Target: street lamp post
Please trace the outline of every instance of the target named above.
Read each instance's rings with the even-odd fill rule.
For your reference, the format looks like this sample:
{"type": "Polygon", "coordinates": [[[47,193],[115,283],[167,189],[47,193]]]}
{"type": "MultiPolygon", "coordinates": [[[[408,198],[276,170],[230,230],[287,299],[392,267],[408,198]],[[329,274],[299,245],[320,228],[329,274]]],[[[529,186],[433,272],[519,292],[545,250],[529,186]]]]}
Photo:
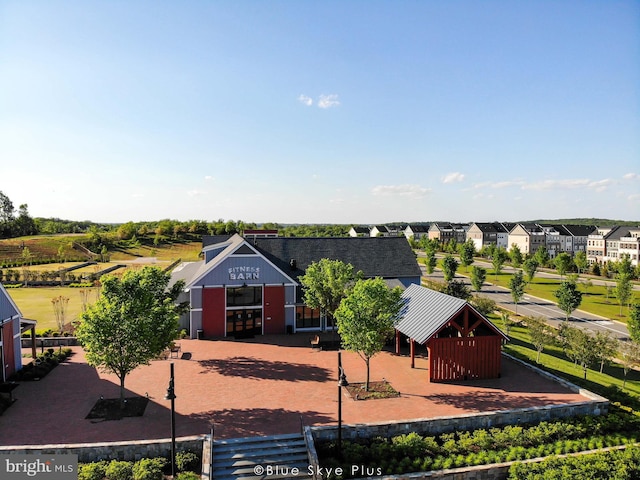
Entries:
{"type": "Polygon", "coordinates": [[[349,385],[344,370],[342,366],[341,355],[341,351],[338,351],[338,373],[339,377],[338,382],[338,450],[340,455],[342,455],[342,387],[345,387],[349,385]]]}
{"type": "Polygon", "coordinates": [[[174,478],[176,473],[176,467],[175,463],[176,457],[176,445],[175,422],[175,401],[176,397],[174,389],[174,365],[173,361],[170,365],[170,380],[165,399],[171,401],[171,466],[172,478],[174,478]]]}

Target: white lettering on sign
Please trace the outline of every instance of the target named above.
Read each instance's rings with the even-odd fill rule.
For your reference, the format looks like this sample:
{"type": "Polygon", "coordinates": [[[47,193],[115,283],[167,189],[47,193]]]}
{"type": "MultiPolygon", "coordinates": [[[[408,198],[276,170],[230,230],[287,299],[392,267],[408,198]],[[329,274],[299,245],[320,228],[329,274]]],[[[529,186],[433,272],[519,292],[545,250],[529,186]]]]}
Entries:
{"type": "Polygon", "coordinates": [[[228,268],[229,280],[258,280],[260,277],[260,267],[241,266],[235,267],[228,268]]]}

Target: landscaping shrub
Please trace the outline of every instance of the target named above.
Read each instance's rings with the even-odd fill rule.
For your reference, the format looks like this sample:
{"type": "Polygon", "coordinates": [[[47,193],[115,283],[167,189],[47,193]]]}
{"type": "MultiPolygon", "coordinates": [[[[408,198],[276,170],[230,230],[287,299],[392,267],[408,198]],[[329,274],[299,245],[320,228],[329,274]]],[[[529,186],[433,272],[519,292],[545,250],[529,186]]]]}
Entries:
{"type": "Polygon", "coordinates": [[[163,469],[167,463],[166,459],[157,457],[159,458],[143,459],[136,462],[133,466],[133,480],[163,480],[163,469]]]}
{"type": "Polygon", "coordinates": [[[105,474],[107,480],[132,480],[133,476],[133,462],[124,461],[112,460],[108,465],[106,469],[105,474]]]}
{"type": "Polygon", "coordinates": [[[198,474],[193,472],[181,472],[176,474],[175,480],[200,480],[201,478],[202,477],[198,474]]]}
{"type": "MultiPolygon", "coordinates": [[[[500,428],[444,433],[436,437],[431,436],[423,437],[415,433],[401,435],[390,439],[378,438],[343,443],[344,458],[348,458],[350,462],[368,467],[372,466],[381,467],[383,474],[405,473],[415,471],[424,471],[521,460],[546,456],[572,453],[597,448],[633,443],[640,440],[640,414],[630,409],[618,409],[612,406],[612,412],[606,415],[578,417],[562,420],[541,422],[535,425],[510,425],[500,428]]],[[[329,467],[342,466],[339,458],[335,458],[336,444],[331,442],[317,445],[321,463],[329,467]]],[[[350,474],[347,468],[345,474],[350,474]]]]}
{"type": "Polygon", "coordinates": [[[104,480],[107,464],[104,460],[100,462],[97,462],[82,464],[79,465],[78,472],[78,480],[104,480]]]}
{"type": "Polygon", "coordinates": [[[640,447],[628,447],[628,449],[562,458],[553,457],[538,463],[516,463],[509,468],[509,480],[535,480],[543,478],[547,480],[559,480],[570,478],[609,480],[631,480],[640,478],[640,447]]]}
{"type": "Polygon", "coordinates": [[[176,467],[178,472],[198,472],[201,470],[201,466],[200,457],[196,453],[189,451],[181,451],[176,453],[176,467]]]}

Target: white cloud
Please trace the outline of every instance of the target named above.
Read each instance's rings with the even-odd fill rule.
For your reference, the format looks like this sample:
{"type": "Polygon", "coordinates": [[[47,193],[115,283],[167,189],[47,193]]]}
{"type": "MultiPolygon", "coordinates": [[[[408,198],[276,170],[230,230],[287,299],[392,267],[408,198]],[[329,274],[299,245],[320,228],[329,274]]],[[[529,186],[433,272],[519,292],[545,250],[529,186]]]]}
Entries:
{"type": "Polygon", "coordinates": [[[459,172],[452,172],[454,173],[449,173],[443,177],[442,182],[446,184],[449,183],[460,182],[464,180],[465,176],[465,175],[459,172]]]}
{"type": "Polygon", "coordinates": [[[328,95],[320,95],[318,101],[318,107],[325,109],[338,106],[340,105],[340,101],[338,99],[338,94],[330,94],[328,95]]]}
{"type": "Polygon", "coordinates": [[[564,189],[589,188],[594,190],[597,192],[601,192],[605,190],[610,186],[616,183],[614,180],[610,179],[593,180],[587,179],[566,179],[562,180],[545,180],[528,184],[522,184],[522,190],[541,190],[564,189]]]}
{"type": "Polygon", "coordinates": [[[491,188],[495,189],[512,187],[513,186],[521,186],[525,183],[524,182],[519,180],[510,180],[512,181],[507,181],[497,182],[490,185],[491,188]]]}
{"type": "Polygon", "coordinates": [[[640,201],[640,194],[632,194],[627,197],[627,200],[635,202],[636,201],[640,201]]]}
{"type": "Polygon", "coordinates": [[[213,177],[211,175],[207,175],[203,178],[207,181],[213,180],[213,177]]]}
{"type": "Polygon", "coordinates": [[[304,105],[307,106],[312,106],[313,104],[313,99],[303,94],[302,94],[298,96],[298,101],[304,105]]]}
{"type": "Polygon", "coordinates": [[[134,193],[130,195],[132,196],[130,197],[137,198],[143,198],[145,195],[142,193],[134,193]]]}
{"type": "Polygon", "coordinates": [[[623,176],[623,178],[626,180],[636,180],[640,179],[640,174],[634,173],[628,173],[623,176]]]}
{"type": "Polygon", "coordinates": [[[402,184],[400,185],[378,185],[372,188],[372,194],[376,196],[400,196],[414,198],[421,198],[430,192],[430,190],[415,184],[402,184]]]}
{"type": "Polygon", "coordinates": [[[204,195],[207,193],[200,190],[190,190],[186,192],[189,197],[194,197],[204,195]]]}

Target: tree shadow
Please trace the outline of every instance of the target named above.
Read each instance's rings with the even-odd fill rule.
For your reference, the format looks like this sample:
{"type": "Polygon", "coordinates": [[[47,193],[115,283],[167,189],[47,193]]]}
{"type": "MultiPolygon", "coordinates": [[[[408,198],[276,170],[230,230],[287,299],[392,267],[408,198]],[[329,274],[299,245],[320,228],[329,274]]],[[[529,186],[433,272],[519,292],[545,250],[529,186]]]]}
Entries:
{"type": "Polygon", "coordinates": [[[259,436],[287,433],[295,433],[301,431],[302,426],[330,424],[335,422],[335,418],[316,411],[304,411],[288,410],[281,408],[260,408],[238,409],[231,408],[217,411],[213,410],[190,415],[190,420],[202,424],[213,425],[215,438],[229,438],[259,436]]]}
{"type": "Polygon", "coordinates": [[[233,358],[223,359],[211,359],[197,361],[203,368],[202,373],[216,372],[222,375],[256,379],[275,380],[281,380],[294,382],[303,381],[312,381],[323,382],[329,380],[333,373],[329,369],[307,364],[293,363],[281,361],[271,361],[249,357],[238,356],[233,358]]]}
{"type": "Polygon", "coordinates": [[[467,411],[478,412],[502,410],[509,410],[519,408],[526,408],[543,403],[549,405],[548,398],[545,402],[541,397],[531,395],[525,396],[515,396],[500,392],[474,392],[472,396],[467,393],[436,394],[428,396],[429,400],[435,403],[440,404],[453,406],[467,411]]]}

